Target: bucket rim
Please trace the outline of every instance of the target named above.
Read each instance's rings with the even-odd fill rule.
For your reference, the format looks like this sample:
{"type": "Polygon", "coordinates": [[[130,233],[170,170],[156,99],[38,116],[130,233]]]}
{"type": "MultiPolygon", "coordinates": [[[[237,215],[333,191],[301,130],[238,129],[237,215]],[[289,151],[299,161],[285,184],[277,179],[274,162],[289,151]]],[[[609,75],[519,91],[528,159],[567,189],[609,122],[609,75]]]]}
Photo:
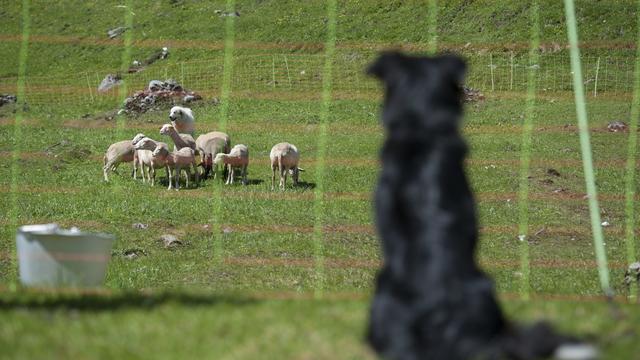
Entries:
{"type": "Polygon", "coordinates": [[[76,228],[66,229],[61,229],[57,223],[51,223],[47,224],[43,224],[23,225],[18,228],[18,233],[19,233],[31,236],[36,236],[40,238],[55,238],[60,240],[73,239],[80,237],[90,237],[107,241],[115,241],[115,235],[102,232],[91,232],[81,231],[76,228]]]}

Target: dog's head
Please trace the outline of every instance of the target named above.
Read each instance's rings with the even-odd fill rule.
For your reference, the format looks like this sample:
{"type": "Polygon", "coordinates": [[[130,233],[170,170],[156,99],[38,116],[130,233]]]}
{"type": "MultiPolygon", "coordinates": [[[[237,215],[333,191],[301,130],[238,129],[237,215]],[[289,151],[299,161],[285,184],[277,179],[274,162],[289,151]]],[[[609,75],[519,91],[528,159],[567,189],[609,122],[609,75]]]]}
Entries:
{"type": "Polygon", "coordinates": [[[191,109],[179,106],[175,106],[171,108],[170,112],[169,117],[171,121],[193,121],[194,119],[191,109]]]}
{"type": "Polygon", "coordinates": [[[456,120],[462,111],[462,86],[466,70],[465,62],[459,57],[452,55],[447,55],[432,57],[421,57],[404,55],[398,52],[383,53],[368,69],[367,73],[376,77],[384,83],[385,89],[385,101],[383,119],[383,124],[388,128],[392,128],[398,125],[410,125],[413,129],[457,127],[456,120]]]}

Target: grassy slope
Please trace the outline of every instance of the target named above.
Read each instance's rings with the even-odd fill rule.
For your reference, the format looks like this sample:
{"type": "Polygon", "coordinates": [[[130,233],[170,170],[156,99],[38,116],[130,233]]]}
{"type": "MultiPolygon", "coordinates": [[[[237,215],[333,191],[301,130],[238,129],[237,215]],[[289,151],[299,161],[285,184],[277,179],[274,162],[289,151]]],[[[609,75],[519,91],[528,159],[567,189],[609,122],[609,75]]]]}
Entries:
{"type": "MultiPolygon", "coordinates": [[[[83,105],[61,109],[33,109],[26,114],[32,123],[24,127],[20,150],[34,154],[20,165],[21,192],[19,222],[52,221],[115,233],[119,239],[115,249],[144,248],[148,255],[131,262],[117,255],[112,261],[106,284],[111,289],[171,288],[194,287],[219,293],[292,291],[311,292],[320,284],[325,291],[369,294],[378,256],[377,239],[367,229],[372,223],[368,198],[376,177],[376,152],[382,138],[377,122],[378,103],[371,100],[333,102],[329,130],[334,146],[327,151],[330,159],[354,159],[328,168],[325,181],[328,192],[355,192],[355,198],[338,194],[326,201],[322,223],[339,231],[329,231],[322,240],[322,252],[330,261],[321,278],[313,269],[314,245],[311,233],[246,231],[247,227],[271,224],[273,213],[290,214],[287,225],[306,230],[314,224],[308,187],[273,196],[268,190],[269,172],[265,162],[270,145],[285,138],[303,148],[304,181],[314,182],[319,101],[234,100],[230,105],[229,128],[233,141],[248,144],[253,151],[250,178],[260,182],[245,189],[238,187],[228,189],[209,181],[200,189],[172,195],[114,175],[113,184],[102,184],[97,164],[104,149],[119,136],[112,123],[96,129],[61,126],[66,121],[83,124],[78,115],[97,110],[83,105]],[[213,235],[202,226],[213,221],[211,193],[215,186],[225,196],[220,217],[231,232],[213,235]],[[62,160],[38,155],[62,138],[91,152],[90,159],[75,159],[69,148],[61,149],[62,160]],[[163,250],[158,241],[159,234],[173,232],[185,240],[185,246],[176,251],[163,250]],[[134,221],[151,224],[147,231],[131,230],[134,221]],[[343,232],[341,226],[360,226],[353,232],[343,232]],[[262,266],[255,259],[278,260],[262,266]],[[221,262],[214,261],[214,250],[219,249],[221,262]],[[198,214],[185,222],[184,213],[198,214]]],[[[53,345],[57,357],[85,357],[148,356],[190,350],[195,358],[218,351],[230,358],[255,358],[255,354],[286,354],[285,358],[333,358],[337,352],[344,358],[360,358],[366,354],[360,343],[366,312],[366,301],[262,301],[240,305],[236,301],[202,301],[203,305],[194,307],[177,300],[156,307],[134,306],[111,311],[69,310],[69,305],[39,307],[37,303],[55,301],[55,295],[33,303],[29,296],[4,294],[9,305],[1,314],[0,341],[27,346],[11,347],[12,355],[28,358],[41,356],[53,345]],[[62,346],[60,331],[37,333],[43,323],[75,335],[77,340],[62,346]],[[125,321],[132,325],[123,337],[119,324],[125,321]],[[155,339],[147,349],[136,344],[155,339]]],[[[559,260],[591,261],[594,257],[588,230],[587,204],[579,197],[574,200],[553,199],[552,191],[560,187],[574,194],[584,193],[578,139],[571,130],[563,133],[537,133],[534,138],[532,192],[552,197],[531,202],[531,228],[549,228],[531,240],[532,269],[531,289],[538,294],[599,294],[595,268],[547,268],[538,264],[559,260]],[[545,175],[551,165],[563,175],[557,179],[545,175]],[[559,154],[576,164],[555,164],[559,154]]],[[[524,106],[523,99],[493,99],[467,109],[466,130],[472,151],[471,181],[480,198],[480,218],[485,227],[512,227],[517,221],[516,197],[490,195],[517,192],[517,165],[508,162],[519,158],[520,128],[524,106]]],[[[195,40],[187,47],[174,46],[168,64],[219,56],[224,33],[223,21],[212,12],[224,8],[224,2],[179,1],[175,4],[136,2],[134,40],[195,40]],[[179,27],[161,26],[174,18],[190,18],[179,27]]],[[[426,20],[422,2],[350,1],[338,4],[338,45],[354,43],[427,43],[426,20]],[[400,20],[416,26],[397,26],[400,20]]],[[[439,40],[446,43],[527,42],[529,21],[522,2],[447,1],[439,14],[439,40]]],[[[325,16],[322,2],[238,2],[237,42],[294,43],[324,43],[325,16]]],[[[536,302],[528,303],[506,301],[507,309],[516,316],[527,320],[545,315],[564,328],[584,334],[609,334],[598,339],[612,359],[636,352],[627,335],[638,330],[633,324],[638,314],[628,307],[621,322],[614,321],[603,303],[536,302]]],[[[122,9],[116,7],[120,2],[77,1],[54,6],[49,2],[32,2],[32,35],[65,35],[83,39],[104,38],[105,29],[121,24],[122,9]]],[[[29,47],[28,73],[35,75],[118,68],[121,60],[121,47],[110,44],[52,44],[37,41],[29,47]]],[[[611,3],[578,2],[582,40],[635,41],[635,5],[629,1],[611,3]]],[[[517,293],[519,246],[513,231],[483,234],[480,258],[487,266],[500,292],[517,293]]],[[[571,98],[546,97],[537,104],[535,122],[537,127],[576,124],[571,98]]],[[[613,261],[625,263],[622,201],[610,197],[601,202],[613,227],[606,230],[608,254],[613,261]]],[[[565,41],[563,10],[559,2],[545,1],[541,7],[542,41],[565,41]]],[[[595,159],[606,164],[625,159],[624,134],[594,133],[595,159]]],[[[619,99],[592,101],[589,110],[593,127],[603,128],[609,120],[628,118],[628,104],[619,99]]],[[[598,185],[603,193],[621,196],[624,171],[619,165],[598,168],[598,185]]],[[[5,284],[15,279],[8,257],[12,250],[14,228],[0,226],[0,277],[5,284]]],[[[130,136],[142,130],[153,133],[167,114],[161,113],[130,120],[122,136],[130,136]]],[[[11,55],[0,58],[0,76],[17,74],[18,42],[0,42],[0,50],[11,55]]],[[[20,34],[20,5],[4,6],[2,34],[20,34]]],[[[214,127],[221,108],[213,106],[196,107],[202,130],[214,127]]],[[[11,125],[1,125],[0,152],[11,151],[16,145],[11,125]]],[[[0,184],[7,189],[11,176],[9,156],[0,160],[0,184]]],[[[238,49],[238,53],[281,51],[312,53],[320,51],[312,45],[288,50],[238,49]]],[[[133,58],[143,58],[155,48],[135,47],[133,58]]],[[[614,284],[620,293],[621,266],[613,270],[614,284]]],[[[339,48],[338,56],[352,56],[353,48],[339,48]]],[[[0,200],[0,214],[7,214],[9,202],[0,200]]],[[[0,116],[10,118],[6,108],[0,116]]]]}

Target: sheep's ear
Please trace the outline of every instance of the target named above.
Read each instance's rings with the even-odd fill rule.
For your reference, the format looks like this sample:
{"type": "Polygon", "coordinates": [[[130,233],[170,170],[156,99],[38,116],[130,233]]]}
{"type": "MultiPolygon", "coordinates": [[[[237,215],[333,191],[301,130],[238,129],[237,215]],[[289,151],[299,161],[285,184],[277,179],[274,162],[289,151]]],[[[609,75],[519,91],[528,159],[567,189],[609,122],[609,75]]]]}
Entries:
{"type": "Polygon", "coordinates": [[[462,86],[464,82],[465,77],[467,68],[465,61],[461,57],[454,55],[445,55],[440,57],[439,61],[441,65],[441,67],[446,73],[449,76],[454,80],[457,85],[462,86]]]}
{"type": "Polygon", "coordinates": [[[401,59],[403,55],[397,52],[387,52],[380,55],[376,61],[370,65],[367,69],[367,74],[376,77],[381,80],[385,80],[388,79],[390,74],[393,74],[398,67],[401,59]]]}

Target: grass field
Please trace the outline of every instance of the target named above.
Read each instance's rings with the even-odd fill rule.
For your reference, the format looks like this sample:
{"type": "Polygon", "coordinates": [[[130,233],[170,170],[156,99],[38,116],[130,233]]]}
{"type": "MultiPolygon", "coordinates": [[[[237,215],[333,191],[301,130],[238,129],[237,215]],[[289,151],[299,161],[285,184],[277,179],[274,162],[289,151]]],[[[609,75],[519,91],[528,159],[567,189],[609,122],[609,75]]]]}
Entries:
{"type": "MultiPolygon", "coordinates": [[[[12,105],[0,107],[0,349],[0,358],[176,358],[283,359],[373,358],[363,341],[373,281],[381,259],[372,216],[372,195],[378,171],[378,150],[384,136],[378,122],[380,98],[374,87],[358,92],[360,77],[336,79],[328,107],[322,108],[322,73],[285,91],[270,89],[258,68],[255,79],[231,79],[230,97],[213,106],[209,97],[221,95],[223,73],[195,74],[186,69],[185,87],[212,81],[205,101],[193,105],[199,133],[225,127],[233,142],[250,146],[249,186],[226,186],[210,179],[197,188],[168,192],[162,184],[152,188],[130,178],[125,164],[109,183],[102,182],[102,157],[108,145],[143,132],[160,139],[158,131],[167,118],[167,109],[108,121],[100,115],[119,106],[115,97],[84,101],[95,94],[64,95],[64,75],[84,71],[110,71],[121,67],[123,40],[105,41],[105,30],[122,24],[121,3],[87,1],[60,5],[32,2],[27,80],[46,75],[56,77],[47,96],[24,111],[12,105]],[[16,286],[15,225],[45,222],[116,234],[117,239],[103,291],[88,294],[27,291],[16,286]],[[302,186],[271,192],[268,154],[272,145],[283,140],[297,145],[301,152],[302,186]],[[159,236],[168,233],[178,236],[184,245],[165,250],[159,236]],[[320,155],[324,154],[323,197],[316,199],[320,155]],[[323,152],[318,146],[324,120],[327,126],[327,149],[323,152]],[[144,249],[144,256],[128,260],[124,250],[144,249]],[[147,223],[148,229],[134,229],[133,223],[147,223]]],[[[625,231],[624,184],[628,134],[605,131],[609,121],[630,121],[631,94],[605,92],[587,102],[602,218],[612,224],[604,230],[616,305],[602,299],[590,227],[572,93],[538,90],[532,119],[534,128],[531,153],[528,250],[531,270],[528,281],[521,266],[523,244],[518,240],[518,200],[521,147],[526,98],[525,92],[491,91],[484,82],[485,101],[467,104],[463,132],[470,146],[467,172],[476,195],[481,226],[480,262],[495,279],[496,288],[508,314],[524,323],[544,317],[563,329],[592,339],[602,348],[606,359],[631,359],[638,356],[638,312],[622,280],[628,264],[625,231]],[[527,291],[531,300],[520,298],[527,291]]],[[[181,63],[208,59],[221,67],[225,46],[225,22],[212,11],[226,8],[223,2],[165,1],[153,4],[133,2],[134,18],[132,58],[142,58],[165,43],[172,44],[169,60],[149,67],[128,89],[134,91],[155,75],[180,78],[181,63]],[[178,29],[161,25],[174,17],[191,19],[178,29]]],[[[324,2],[240,1],[235,5],[242,15],[235,20],[235,56],[286,54],[314,60],[302,65],[323,71],[327,16],[324,2]]],[[[425,50],[432,39],[412,26],[398,26],[398,18],[426,29],[425,3],[348,1],[337,3],[336,57],[365,63],[375,49],[400,44],[413,50],[425,50]]],[[[474,43],[470,59],[498,43],[526,54],[529,38],[528,6],[519,2],[455,1],[440,5],[437,30],[440,47],[463,48],[466,42],[474,43]]],[[[614,5],[578,1],[579,32],[590,57],[613,51],[625,57],[624,44],[636,42],[635,3],[621,0],[614,5]]],[[[6,4],[1,13],[7,21],[0,30],[0,49],[13,56],[0,57],[0,86],[17,75],[22,19],[20,4],[6,4]]],[[[562,4],[545,0],[540,8],[542,42],[566,42],[562,4]]],[[[487,70],[471,67],[470,78],[487,70]]],[[[333,74],[349,73],[337,65],[333,74]]]]}

